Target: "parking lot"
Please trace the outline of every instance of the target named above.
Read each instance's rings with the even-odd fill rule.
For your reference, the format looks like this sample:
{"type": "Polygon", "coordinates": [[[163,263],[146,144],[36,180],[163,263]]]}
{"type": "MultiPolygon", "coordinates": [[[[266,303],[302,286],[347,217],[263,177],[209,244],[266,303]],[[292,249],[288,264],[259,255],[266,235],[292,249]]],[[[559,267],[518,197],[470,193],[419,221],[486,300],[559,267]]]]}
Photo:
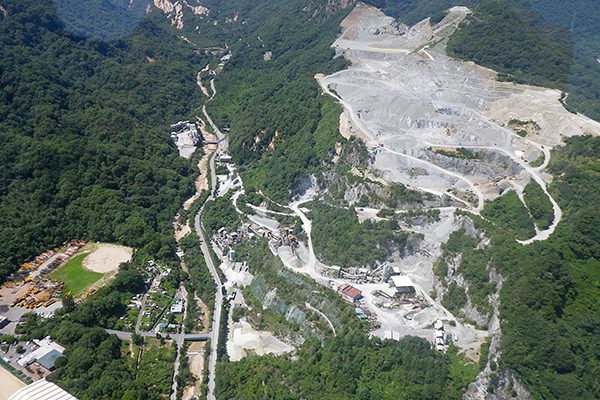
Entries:
{"type": "Polygon", "coordinates": [[[29,308],[18,306],[10,307],[10,303],[14,305],[17,299],[25,294],[28,290],[34,286],[34,282],[30,282],[17,286],[9,287],[4,285],[0,291],[0,315],[4,316],[10,320],[9,324],[0,329],[0,334],[13,334],[16,326],[18,322],[24,314],[32,312],[40,315],[46,318],[53,315],[56,310],[62,306],[61,301],[57,301],[47,307],[41,306],[37,308],[29,308]]]}

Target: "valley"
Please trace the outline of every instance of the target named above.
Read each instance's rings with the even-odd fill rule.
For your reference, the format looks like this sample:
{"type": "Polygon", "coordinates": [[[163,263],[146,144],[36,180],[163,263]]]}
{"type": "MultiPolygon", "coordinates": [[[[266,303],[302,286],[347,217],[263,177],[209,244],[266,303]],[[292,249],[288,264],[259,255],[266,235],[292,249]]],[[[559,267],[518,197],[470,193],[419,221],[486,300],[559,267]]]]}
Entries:
{"type": "MultiPolygon", "coordinates": [[[[368,1],[400,19],[391,18],[374,6],[346,0],[277,2],[258,0],[250,6],[241,0],[111,0],[112,6],[132,12],[119,30],[105,32],[107,9],[97,16],[75,8],[66,14],[48,2],[0,0],[0,28],[7,56],[0,61],[0,134],[5,144],[0,150],[0,209],[7,217],[3,222],[0,272],[9,280],[2,294],[9,319],[0,340],[14,375],[28,382],[44,376],[81,399],[349,398],[582,399],[600,396],[597,380],[600,234],[598,162],[600,123],[574,111],[569,91],[577,85],[567,79],[570,54],[567,33],[508,0],[457,1],[368,1]],[[18,354],[34,352],[32,341],[49,337],[65,351],[48,370],[15,367],[18,354]],[[67,236],[86,246],[67,263],[56,245],[67,236]],[[491,49],[478,32],[496,32],[508,38],[491,49]],[[31,80],[41,58],[48,73],[31,80]],[[22,75],[20,53],[32,57],[22,75]],[[88,20],[90,40],[78,37],[85,28],[88,20]],[[548,88],[515,82],[548,83],[548,88]],[[521,34],[524,51],[515,51],[521,34]],[[48,312],[27,312],[43,305],[48,312]]],[[[576,104],[595,87],[575,92],[576,104]]]]}

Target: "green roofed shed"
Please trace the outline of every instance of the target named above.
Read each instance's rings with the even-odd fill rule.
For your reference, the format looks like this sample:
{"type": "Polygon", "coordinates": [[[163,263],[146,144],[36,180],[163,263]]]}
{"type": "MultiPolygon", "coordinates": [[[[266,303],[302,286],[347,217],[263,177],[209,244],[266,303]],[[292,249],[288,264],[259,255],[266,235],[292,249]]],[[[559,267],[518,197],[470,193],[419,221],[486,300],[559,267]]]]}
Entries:
{"type": "Polygon", "coordinates": [[[62,356],[60,352],[56,350],[53,350],[37,360],[37,362],[45,368],[49,370],[53,370],[56,359],[62,356]]]}

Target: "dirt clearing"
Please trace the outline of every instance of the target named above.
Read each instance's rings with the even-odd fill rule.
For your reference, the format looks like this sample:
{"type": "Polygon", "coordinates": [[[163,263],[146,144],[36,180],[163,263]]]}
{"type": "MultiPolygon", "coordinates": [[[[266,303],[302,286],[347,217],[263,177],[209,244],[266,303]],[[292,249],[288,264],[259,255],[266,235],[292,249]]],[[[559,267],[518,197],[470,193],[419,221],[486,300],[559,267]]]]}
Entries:
{"type": "Polygon", "coordinates": [[[293,347],[286,344],[277,339],[269,332],[254,330],[250,324],[244,321],[241,321],[234,324],[230,338],[227,344],[227,348],[231,361],[238,361],[244,357],[249,352],[257,355],[272,354],[279,355],[287,353],[293,350],[293,347]]]}
{"type": "Polygon", "coordinates": [[[132,248],[113,244],[97,244],[91,243],[82,248],[82,252],[90,252],[83,262],[83,266],[87,269],[91,271],[105,274],[114,271],[118,270],[119,265],[124,262],[130,261],[132,256],[132,248]]]}
{"type": "Polygon", "coordinates": [[[0,386],[3,390],[0,390],[0,400],[6,400],[13,394],[18,390],[26,386],[27,385],[17,378],[4,368],[0,367],[0,386]]]}

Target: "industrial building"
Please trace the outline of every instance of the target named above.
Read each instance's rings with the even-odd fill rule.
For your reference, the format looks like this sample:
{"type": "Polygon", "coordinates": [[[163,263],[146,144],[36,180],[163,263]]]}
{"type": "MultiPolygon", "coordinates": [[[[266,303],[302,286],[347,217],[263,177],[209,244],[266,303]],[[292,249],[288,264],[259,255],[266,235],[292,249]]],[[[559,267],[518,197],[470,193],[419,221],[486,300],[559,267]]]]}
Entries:
{"type": "Polygon", "coordinates": [[[391,277],[394,286],[398,294],[403,295],[405,294],[410,295],[415,294],[416,292],[414,285],[411,279],[406,275],[397,275],[391,277]]]}
{"type": "Polygon", "coordinates": [[[385,331],[384,334],[384,339],[388,339],[392,340],[399,341],[401,337],[399,332],[391,331],[385,331]]]}
{"type": "Polygon", "coordinates": [[[219,157],[219,161],[222,162],[227,163],[232,162],[233,158],[230,155],[226,154],[221,154],[219,157]]]}
{"type": "Polygon", "coordinates": [[[171,305],[170,309],[170,313],[175,314],[182,314],[184,311],[184,304],[183,300],[176,300],[176,303],[171,305]]]}
{"type": "Polygon", "coordinates": [[[362,292],[358,289],[348,284],[345,284],[338,287],[338,291],[339,291],[342,298],[347,301],[352,303],[362,298],[362,292]]]}
{"type": "Polygon", "coordinates": [[[55,384],[47,381],[46,379],[42,379],[20,389],[8,398],[8,400],[77,400],[77,398],[73,396],[55,384]]]}
{"type": "Polygon", "coordinates": [[[171,136],[179,150],[180,156],[184,157],[189,159],[196,149],[196,145],[200,140],[196,125],[187,121],[181,121],[171,126],[172,131],[171,136]]]}
{"type": "Polygon", "coordinates": [[[438,320],[434,325],[434,343],[436,350],[441,351],[445,351],[449,340],[448,335],[444,328],[444,325],[442,321],[438,320]]]}
{"type": "Polygon", "coordinates": [[[54,349],[50,351],[50,352],[43,356],[37,359],[37,363],[46,369],[52,372],[55,368],[55,363],[56,359],[62,356],[62,353],[54,349]]]}

